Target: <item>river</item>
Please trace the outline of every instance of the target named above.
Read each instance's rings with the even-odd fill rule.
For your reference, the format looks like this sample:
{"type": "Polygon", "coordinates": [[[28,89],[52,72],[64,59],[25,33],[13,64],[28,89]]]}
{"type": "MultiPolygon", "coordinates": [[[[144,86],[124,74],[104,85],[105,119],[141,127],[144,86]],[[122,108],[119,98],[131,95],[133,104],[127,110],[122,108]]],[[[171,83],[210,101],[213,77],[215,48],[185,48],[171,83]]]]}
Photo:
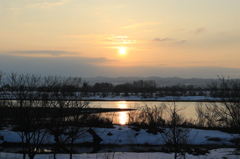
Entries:
{"type": "MultiPolygon", "coordinates": [[[[111,108],[138,108],[145,105],[152,106],[161,106],[163,103],[167,105],[172,106],[174,105],[174,102],[159,102],[139,101],[93,101],[95,102],[91,102],[90,105],[92,107],[111,108]]],[[[177,109],[181,110],[178,112],[185,117],[187,119],[193,119],[193,120],[197,118],[195,109],[196,105],[204,102],[175,102],[177,109]]],[[[122,111],[124,112],[106,113],[104,114],[105,116],[113,119],[113,123],[116,124],[124,125],[128,123],[128,113],[130,112],[122,111]]]]}

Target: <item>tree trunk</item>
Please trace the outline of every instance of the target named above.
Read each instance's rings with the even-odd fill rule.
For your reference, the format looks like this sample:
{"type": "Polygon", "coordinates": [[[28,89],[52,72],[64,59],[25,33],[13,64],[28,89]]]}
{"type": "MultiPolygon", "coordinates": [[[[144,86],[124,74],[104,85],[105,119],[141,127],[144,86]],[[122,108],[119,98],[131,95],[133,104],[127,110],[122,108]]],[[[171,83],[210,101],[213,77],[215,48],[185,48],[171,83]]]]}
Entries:
{"type": "Polygon", "coordinates": [[[59,146],[59,140],[58,135],[54,135],[55,137],[54,142],[55,140],[54,148],[54,152],[53,153],[54,159],[58,159],[56,157],[56,153],[57,149],[59,146]]]}
{"type": "Polygon", "coordinates": [[[29,155],[29,159],[34,159],[35,155],[29,155]]]}
{"type": "Polygon", "coordinates": [[[26,154],[27,153],[23,152],[23,159],[26,159],[26,154]]]}
{"type": "Polygon", "coordinates": [[[177,159],[177,152],[175,151],[174,155],[174,159],[177,159]]]}
{"type": "Polygon", "coordinates": [[[73,140],[71,141],[70,152],[70,159],[72,159],[73,153],[73,140]]]}

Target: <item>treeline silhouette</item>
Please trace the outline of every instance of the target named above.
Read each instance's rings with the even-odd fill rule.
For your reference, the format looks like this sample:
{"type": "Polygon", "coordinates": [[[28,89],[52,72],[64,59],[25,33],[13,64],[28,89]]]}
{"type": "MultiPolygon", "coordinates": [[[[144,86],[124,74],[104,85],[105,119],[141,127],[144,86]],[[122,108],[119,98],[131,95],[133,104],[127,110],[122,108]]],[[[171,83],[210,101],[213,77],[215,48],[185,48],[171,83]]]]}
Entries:
{"type": "Polygon", "coordinates": [[[90,85],[86,82],[82,85],[81,91],[85,93],[85,95],[89,96],[94,95],[100,95],[104,97],[108,96],[109,95],[113,95],[120,96],[118,95],[129,96],[133,96],[152,97],[176,96],[205,96],[207,91],[207,88],[191,85],[182,85],[178,84],[170,86],[160,86],[159,88],[154,80],[137,80],[139,81],[134,81],[130,83],[129,82],[121,84],[117,84],[115,85],[111,83],[104,83],[106,82],[98,83],[93,84],[95,85],[90,85]]]}
{"type": "MultiPolygon", "coordinates": [[[[160,86],[158,87],[155,81],[151,80],[137,80],[139,81],[134,81],[130,83],[129,82],[121,84],[117,84],[115,85],[111,83],[104,82],[100,83],[96,83],[93,85],[91,85],[87,82],[83,82],[82,85],[77,88],[71,88],[74,87],[70,84],[63,87],[59,86],[55,86],[55,88],[51,88],[52,92],[57,92],[54,90],[61,90],[69,93],[69,95],[74,93],[74,91],[78,91],[83,93],[84,96],[90,96],[99,95],[103,97],[105,97],[109,95],[117,96],[121,95],[126,96],[131,96],[152,97],[177,96],[205,96],[207,95],[207,91],[208,89],[203,87],[191,85],[175,84],[177,85],[167,86],[160,86]]],[[[47,86],[38,86],[40,87],[32,88],[26,88],[26,87],[23,89],[28,89],[41,92],[46,92],[44,91],[48,90],[47,86]]],[[[0,89],[6,91],[10,91],[11,87],[7,84],[3,85],[0,89]]]]}

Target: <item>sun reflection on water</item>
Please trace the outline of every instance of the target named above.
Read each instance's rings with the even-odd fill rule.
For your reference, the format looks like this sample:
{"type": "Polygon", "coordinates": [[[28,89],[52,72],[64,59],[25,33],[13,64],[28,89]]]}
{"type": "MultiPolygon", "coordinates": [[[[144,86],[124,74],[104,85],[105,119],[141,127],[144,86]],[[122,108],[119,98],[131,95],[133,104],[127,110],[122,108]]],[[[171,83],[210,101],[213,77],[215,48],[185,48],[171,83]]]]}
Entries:
{"type": "MultiPolygon", "coordinates": [[[[127,112],[119,112],[119,123],[120,125],[124,125],[127,124],[128,120],[128,116],[127,112]]],[[[118,108],[125,109],[123,108],[128,108],[127,103],[126,101],[119,101],[117,105],[118,105],[118,108]]]]}
{"type": "Polygon", "coordinates": [[[122,125],[126,125],[128,120],[128,117],[127,112],[120,112],[119,115],[119,124],[122,125]]]}

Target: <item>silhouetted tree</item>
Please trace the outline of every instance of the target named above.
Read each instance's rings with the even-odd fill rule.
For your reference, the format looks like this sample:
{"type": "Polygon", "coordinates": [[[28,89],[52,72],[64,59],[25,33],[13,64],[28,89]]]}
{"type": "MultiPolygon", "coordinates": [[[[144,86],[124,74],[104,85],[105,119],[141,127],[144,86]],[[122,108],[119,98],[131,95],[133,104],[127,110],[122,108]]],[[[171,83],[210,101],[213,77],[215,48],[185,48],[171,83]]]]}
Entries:
{"type": "MultiPolygon", "coordinates": [[[[3,80],[5,73],[0,70],[0,107],[2,108],[4,105],[4,100],[2,100],[4,97],[5,93],[4,88],[4,84],[3,80]]],[[[3,109],[1,109],[0,114],[0,125],[3,125],[4,123],[4,113],[3,109]]]]}
{"type": "Polygon", "coordinates": [[[82,88],[81,91],[83,96],[88,96],[88,94],[91,89],[91,86],[87,83],[89,82],[84,81],[82,84],[82,88]]]}
{"type": "MultiPolygon", "coordinates": [[[[217,123],[221,122],[221,126],[223,127],[227,127],[231,128],[231,130],[240,135],[240,81],[236,79],[225,78],[223,77],[219,77],[219,81],[208,84],[209,91],[211,96],[216,99],[216,101],[211,101],[211,105],[207,105],[207,107],[216,117],[214,122],[217,123]]],[[[236,143],[239,145],[240,143],[236,143]]]]}
{"type": "Polygon", "coordinates": [[[156,82],[152,80],[148,80],[144,81],[145,80],[141,80],[137,81],[134,81],[132,85],[133,85],[134,92],[137,93],[142,93],[144,97],[145,95],[146,97],[147,92],[148,93],[152,96],[152,95],[156,90],[156,82]]]}
{"type": "Polygon", "coordinates": [[[132,87],[133,89],[132,84],[128,83],[124,83],[126,84],[121,84],[114,86],[113,91],[113,92],[118,94],[123,93],[124,93],[124,96],[129,96],[129,93],[133,90],[132,87]]]}
{"type": "MultiPolygon", "coordinates": [[[[53,106],[54,110],[50,119],[50,123],[49,130],[51,134],[53,134],[55,142],[54,154],[54,158],[56,158],[56,151],[59,150],[70,154],[70,159],[72,158],[74,142],[81,137],[85,133],[87,128],[83,124],[85,120],[89,115],[84,112],[84,109],[89,107],[89,101],[85,100],[82,100],[82,96],[84,96],[87,91],[83,92],[79,92],[79,88],[81,87],[82,83],[81,78],[74,77],[76,78],[69,77],[71,78],[61,78],[57,80],[56,85],[57,86],[54,93],[55,103],[53,106]],[[66,148],[66,143],[70,143],[70,148],[66,148]]],[[[87,85],[84,86],[87,87],[87,85]]]]}
{"type": "Polygon", "coordinates": [[[92,88],[92,91],[95,92],[112,92],[113,87],[114,87],[112,83],[95,83],[92,88]]]}
{"type": "MultiPolygon", "coordinates": [[[[41,76],[37,75],[10,73],[7,77],[6,83],[10,86],[10,95],[4,95],[6,109],[11,108],[12,115],[13,119],[13,123],[12,124],[17,126],[15,128],[21,138],[22,142],[23,152],[23,158],[26,158],[26,154],[28,154],[29,158],[33,159],[38,151],[40,151],[45,136],[47,132],[45,128],[46,123],[50,106],[49,105],[48,100],[43,101],[38,99],[41,97],[41,93],[35,90],[40,86],[43,85],[42,81],[43,81],[41,76]]],[[[43,84],[46,85],[46,83],[43,84]]]]}
{"type": "Polygon", "coordinates": [[[185,147],[188,141],[188,135],[191,130],[192,129],[184,127],[182,126],[186,125],[187,121],[183,116],[179,114],[179,110],[180,111],[185,108],[177,108],[177,106],[174,102],[173,105],[169,104],[166,109],[168,113],[169,117],[169,118],[167,121],[165,130],[161,133],[162,137],[166,144],[172,148],[173,148],[174,154],[174,158],[176,159],[180,156],[185,156],[186,151],[186,147],[185,147]]]}

